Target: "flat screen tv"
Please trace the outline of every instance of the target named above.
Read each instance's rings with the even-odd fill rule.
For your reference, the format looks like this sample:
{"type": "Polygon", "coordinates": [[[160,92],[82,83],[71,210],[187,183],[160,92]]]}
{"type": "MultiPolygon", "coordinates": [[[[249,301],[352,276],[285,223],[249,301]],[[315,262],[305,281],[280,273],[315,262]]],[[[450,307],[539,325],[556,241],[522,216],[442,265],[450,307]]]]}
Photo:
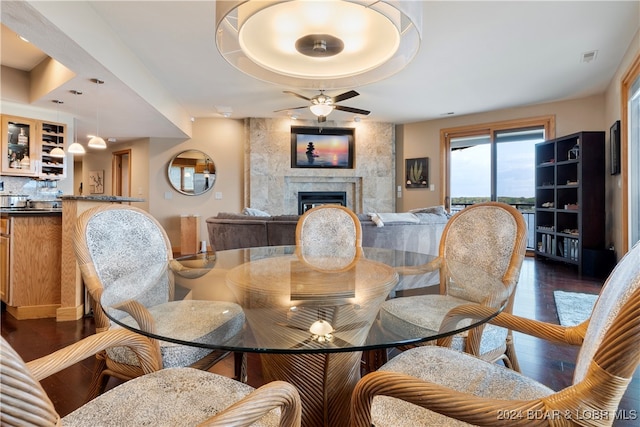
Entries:
{"type": "Polygon", "coordinates": [[[307,127],[291,127],[291,168],[339,168],[352,169],[354,164],[354,128],[329,128],[307,127]]]}

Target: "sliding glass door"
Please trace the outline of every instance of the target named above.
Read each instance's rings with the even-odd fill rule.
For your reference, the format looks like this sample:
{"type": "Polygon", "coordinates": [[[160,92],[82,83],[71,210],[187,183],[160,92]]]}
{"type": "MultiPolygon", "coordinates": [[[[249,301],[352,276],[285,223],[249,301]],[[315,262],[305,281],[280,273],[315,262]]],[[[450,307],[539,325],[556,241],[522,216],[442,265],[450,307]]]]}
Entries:
{"type": "Polygon", "coordinates": [[[533,243],[535,220],[535,144],[555,137],[555,122],[552,116],[441,130],[442,144],[446,160],[443,168],[444,196],[445,207],[454,213],[472,204],[487,201],[499,201],[513,206],[522,212],[528,227],[528,247],[533,249],[533,243]]]}
{"type": "Polygon", "coordinates": [[[533,207],[535,190],[534,186],[535,178],[534,151],[535,144],[544,140],[544,128],[536,129],[520,129],[504,131],[495,131],[490,134],[467,137],[450,138],[450,191],[451,209],[456,211],[471,204],[490,200],[499,201],[519,207],[533,207]]]}

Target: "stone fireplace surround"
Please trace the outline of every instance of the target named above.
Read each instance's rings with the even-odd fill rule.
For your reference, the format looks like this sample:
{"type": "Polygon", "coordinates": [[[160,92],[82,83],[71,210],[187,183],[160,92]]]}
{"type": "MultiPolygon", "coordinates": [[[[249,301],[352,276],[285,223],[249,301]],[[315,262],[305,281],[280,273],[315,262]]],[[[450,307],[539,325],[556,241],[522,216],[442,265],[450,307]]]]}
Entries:
{"type": "MultiPolygon", "coordinates": [[[[355,160],[353,169],[333,169],[291,168],[291,142],[290,129],[293,123],[288,119],[260,119],[253,118],[245,120],[245,206],[266,211],[273,215],[298,215],[298,191],[345,191],[347,198],[347,207],[358,213],[381,212],[395,212],[395,128],[393,124],[370,122],[325,122],[322,127],[355,127],[355,160]]],[[[295,126],[316,126],[315,122],[297,120],[295,126]]]]}

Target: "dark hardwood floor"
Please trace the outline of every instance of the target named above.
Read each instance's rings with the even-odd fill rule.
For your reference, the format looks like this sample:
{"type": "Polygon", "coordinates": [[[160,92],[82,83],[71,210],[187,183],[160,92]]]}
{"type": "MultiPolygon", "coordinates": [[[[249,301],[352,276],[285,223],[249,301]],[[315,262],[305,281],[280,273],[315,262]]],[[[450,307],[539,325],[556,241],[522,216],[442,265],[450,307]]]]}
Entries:
{"type": "MultiPolygon", "coordinates": [[[[598,294],[604,280],[578,276],[573,267],[527,258],[524,262],[517,291],[514,310],[514,314],[549,322],[558,323],[553,294],[555,289],[598,294]]],[[[56,322],[52,319],[27,320],[17,321],[3,309],[1,317],[1,333],[23,358],[28,361],[49,353],[95,332],[93,319],[89,317],[73,322],[56,322]]],[[[556,345],[521,334],[516,334],[515,343],[520,364],[523,373],[556,390],[563,388],[571,383],[578,347],[556,345]]],[[[94,359],[91,358],[41,382],[59,413],[63,416],[82,405],[87,390],[94,359]]],[[[640,371],[638,369],[621,402],[619,416],[633,419],[614,421],[614,427],[628,427],[640,425],[640,371]]],[[[262,384],[259,357],[250,354],[248,359],[249,383],[254,387],[262,384]]],[[[227,376],[233,376],[233,358],[229,357],[210,370],[227,376]]],[[[109,388],[116,386],[119,381],[111,379],[109,388]]]]}

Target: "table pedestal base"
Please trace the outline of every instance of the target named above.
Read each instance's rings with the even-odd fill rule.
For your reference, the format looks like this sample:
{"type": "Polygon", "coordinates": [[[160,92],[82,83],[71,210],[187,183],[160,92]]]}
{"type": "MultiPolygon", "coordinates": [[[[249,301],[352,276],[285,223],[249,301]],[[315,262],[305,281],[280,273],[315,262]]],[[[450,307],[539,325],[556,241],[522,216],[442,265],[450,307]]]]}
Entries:
{"type": "Polygon", "coordinates": [[[280,380],[286,381],[297,387],[300,393],[302,402],[302,425],[306,427],[319,426],[328,426],[333,427],[348,426],[351,394],[360,377],[360,368],[362,352],[347,352],[343,353],[315,354],[262,354],[263,375],[267,381],[280,380]]]}

